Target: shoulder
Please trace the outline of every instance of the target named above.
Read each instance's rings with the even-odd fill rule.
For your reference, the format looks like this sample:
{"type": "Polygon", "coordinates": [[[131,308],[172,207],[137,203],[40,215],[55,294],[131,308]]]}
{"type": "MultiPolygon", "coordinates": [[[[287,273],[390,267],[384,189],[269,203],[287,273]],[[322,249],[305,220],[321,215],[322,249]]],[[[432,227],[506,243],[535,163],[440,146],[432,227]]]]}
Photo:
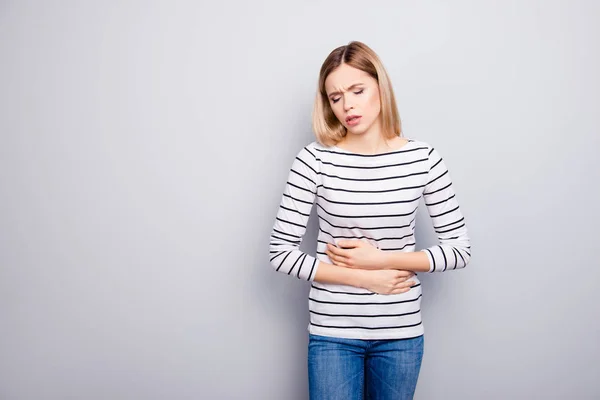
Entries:
{"type": "Polygon", "coordinates": [[[426,152],[428,158],[437,160],[437,159],[441,158],[441,156],[437,149],[434,145],[429,142],[421,140],[415,139],[409,139],[416,147],[426,152]]]}
{"type": "Polygon", "coordinates": [[[314,142],[311,142],[304,147],[306,149],[313,152],[316,151],[330,150],[332,148],[328,147],[327,147],[317,141],[312,141],[314,142]]]}
{"type": "Polygon", "coordinates": [[[413,144],[414,147],[424,150],[431,151],[434,147],[429,142],[417,139],[410,138],[406,138],[413,144]]]}
{"type": "Polygon", "coordinates": [[[307,167],[316,173],[320,170],[319,164],[321,160],[321,155],[323,150],[328,149],[326,147],[316,141],[314,141],[305,145],[297,151],[294,163],[300,165],[307,167]]]}
{"type": "Polygon", "coordinates": [[[299,152],[299,156],[302,155],[308,155],[315,161],[320,159],[322,154],[332,149],[327,147],[316,141],[313,141],[304,146],[299,152]]]}

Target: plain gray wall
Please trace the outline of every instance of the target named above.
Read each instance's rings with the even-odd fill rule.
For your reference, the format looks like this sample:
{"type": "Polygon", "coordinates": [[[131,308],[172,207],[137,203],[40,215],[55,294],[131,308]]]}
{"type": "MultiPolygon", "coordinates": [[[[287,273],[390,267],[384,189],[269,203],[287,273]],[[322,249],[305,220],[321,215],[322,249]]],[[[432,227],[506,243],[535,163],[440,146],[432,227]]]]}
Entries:
{"type": "MultiPolygon", "coordinates": [[[[308,283],[274,272],[267,261],[269,236],[291,162],[299,149],[314,139],[309,124],[319,67],[331,49],[355,39],[366,42],[380,55],[393,81],[406,136],[430,142],[441,152],[449,166],[472,239],[473,258],[466,270],[423,276],[426,349],[416,399],[591,399],[600,397],[599,238],[600,172],[598,114],[600,110],[600,4],[595,1],[395,1],[261,2],[0,1],[0,398],[4,400],[87,399],[307,399],[306,343],[308,283]]],[[[417,221],[420,246],[435,242],[430,220],[422,210],[417,221]]],[[[316,221],[312,218],[303,248],[314,252],[316,221]]]]}

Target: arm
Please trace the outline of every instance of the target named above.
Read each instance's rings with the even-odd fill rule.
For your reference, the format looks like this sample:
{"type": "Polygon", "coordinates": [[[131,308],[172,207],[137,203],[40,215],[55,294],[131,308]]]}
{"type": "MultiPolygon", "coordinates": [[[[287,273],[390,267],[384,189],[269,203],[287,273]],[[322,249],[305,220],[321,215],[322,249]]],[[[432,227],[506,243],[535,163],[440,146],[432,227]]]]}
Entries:
{"type": "Polygon", "coordinates": [[[371,270],[399,270],[405,272],[428,272],[430,269],[429,259],[424,251],[412,252],[386,252],[379,249],[364,241],[358,240],[345,240],[338,242],[339,248],[331,244],[328,244],[326,253],[336,266],[344,267],[353,269],[360,268],[371,270]]]}
{"type": "MultiPolygon", "coordinates": [[[[426,272],[442,272],[448,270],[464,268],[469,262],[471,257],[470,242],[464,216],[461,211],[458,203],[449,172],[441,156],[435,149],[431,148],[429,155],[430,169],[428,175],[428,182],[424,190],[423,197],[435,231],[438,237],[439,244],[423,249],[416,264],[420,267],[427,266],[426,272]],[[423,256],[428,260],[425,265],[423,256]]],[[[405,265],[411,261],[408,255],[397,255],[394,261],[396,265],[405,265]]]]}
{"type": "Polygon", "coordinates": [[[318,180],[318,165],[314,153],[307,146],[300,151],[292,164],[271,235],[270,246],[270,264],[276,271],[294,275],[299,279],[310,281],[314,280],[319,282],[349,285],[359,287],[364,286],[362,276],[364,271],[343,268],[321,261],[299,249],[302,240],[304,236],[311,209],[316,197],[316,188],[318,180]]]}
{"type": "Polygon", "coordinates": [[[318,180],[318,167],[314,154],[305,147],[298,154],[291,168],[271,235],[270,246],[270,264],[276,271],[286,273],[290,275],[295,274],[298,279],[323,283],[339,284],[358,287],[382,294],[396,294],[408,291],[415,282],[410,280],[411,275],[401,271],[371,271],[345,268],[321,261],[299,249],[302,240],[304,236],[311,209],[316,197],[316,188],[318,180]]]}
{"type": "Polygon", "coordinates": [[[315,275],[314,280],[321,283],[339,284],[352,286],[361,288],[365,288],[368,286],[364,274],[365,270],[357,269],[352,269],[340,267],[321,261],[319,264],[319,268],[315,275]]]}
{"type": "Polygon", "coordinates": [[[385,260],[383,268],[394,269],[417,272],[430,272],[430,262],[425,251],[417,251],[415,252],[388,252],[384,253],[385,260]]]}
{"type": "Polygon", "coordinates": [[[449,172],[441,156],[434,148],[429,151],[429,161],[430,167],[427,178],[428,180],[423,195],[427,209],[438,237],[439,244],[416,252],[395,252],[385,253],[384,265],[388,268],[407,270],[418,272],[436,272],[464,268],[470,260],[471,255],[470,242],[464,218],[456,198],[449,172]]]}
{"type": "Polygon", "coordinates": [[[454,269],[464,268],[468,263],[471,256],[470,243],[464,218],[459,207],[448,171],[443,160],[437,151],[432,148],[429,153],[429,169],[426,184],[423,195],[427,209],[438,237],[439,244],[416,252],[384,252],[363,241],[349,240],[337,242],[340,246],[351,250],[340,249],[328,244],[327,254],[336,266],[355,268],[382,269],[392,269],[417,272],[439,272],[454,269]]]}

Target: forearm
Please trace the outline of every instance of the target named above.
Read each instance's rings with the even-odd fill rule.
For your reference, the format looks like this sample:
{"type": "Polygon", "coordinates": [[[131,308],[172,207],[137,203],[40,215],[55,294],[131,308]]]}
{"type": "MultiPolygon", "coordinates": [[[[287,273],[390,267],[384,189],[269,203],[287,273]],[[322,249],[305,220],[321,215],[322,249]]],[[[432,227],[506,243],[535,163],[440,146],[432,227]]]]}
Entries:
{"type": "Polygon", "coordinates": [[[430,272],[430,263],[429,259],[424,251],[408,252],[402,252],[398,251],[396,252],[385,252],[385,258],[384,269],[394,269],[411,271],[416,272],[430,272]]]}
{"type": "Polygon", "coordinates": [[[341,267],[337,266],[321,261],[320,262],[314,277],[314,281],[321,283],[336,284],[348,285],[360,288],[364,287],[364,279],[363,278],[364,270],[341,267]]]}

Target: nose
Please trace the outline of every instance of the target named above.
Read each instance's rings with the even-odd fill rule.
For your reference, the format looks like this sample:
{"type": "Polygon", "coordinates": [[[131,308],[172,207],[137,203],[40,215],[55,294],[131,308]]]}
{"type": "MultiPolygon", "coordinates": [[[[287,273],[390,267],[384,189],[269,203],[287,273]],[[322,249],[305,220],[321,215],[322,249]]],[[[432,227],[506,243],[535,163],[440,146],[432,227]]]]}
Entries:
{"type": "Polygon", "coordinates": [[[353,104],[352,103],[349,96],[344,95],[343,104],[345,112],[353,108],[353,104]]]}

